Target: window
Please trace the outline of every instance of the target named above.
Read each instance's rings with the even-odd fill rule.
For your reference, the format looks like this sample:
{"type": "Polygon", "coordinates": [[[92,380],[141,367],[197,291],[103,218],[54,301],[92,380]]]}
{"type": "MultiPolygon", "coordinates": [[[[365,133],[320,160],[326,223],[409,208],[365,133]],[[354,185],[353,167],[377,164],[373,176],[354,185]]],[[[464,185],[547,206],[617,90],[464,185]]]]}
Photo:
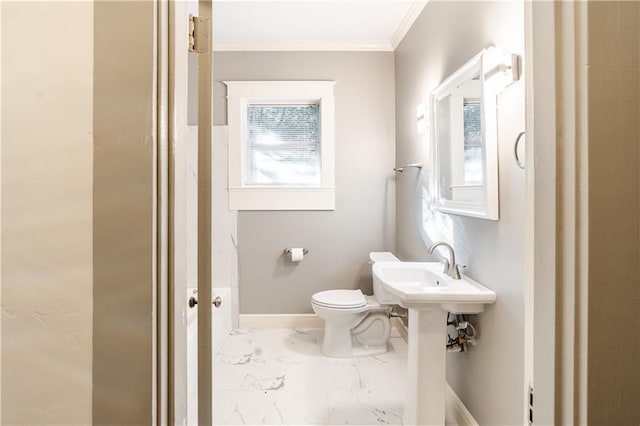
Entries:
{"type": "Polygon", "coordinates": [[[229,208],[236,210],[333,210],[335,205],[334,170],[334,116],[333,82],[324,81],[282,82],[225,82],[228,88],[227,95],[229,131],[229,208]]]}
{"type": "Polygon", "coordinates": [[[318,187],[321,183],[320,132],[319,104],[283,105],[262,105],[248,104],[247,109],[247,152],[246,161],[247,173],[245,177],[245,185],[293,185],[318,187]]]}

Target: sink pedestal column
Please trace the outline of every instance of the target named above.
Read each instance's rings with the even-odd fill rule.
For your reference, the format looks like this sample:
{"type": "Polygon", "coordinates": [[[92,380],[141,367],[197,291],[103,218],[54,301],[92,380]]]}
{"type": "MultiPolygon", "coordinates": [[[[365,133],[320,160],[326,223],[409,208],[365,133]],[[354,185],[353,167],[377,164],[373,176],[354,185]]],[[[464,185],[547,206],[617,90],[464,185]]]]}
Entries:
{"type": "Polygon", "coordinates": [[[446,355],[446,324],[447,312],[440,309],[434,310],[423,310],[409,309],[408,346],[408,385],[407,400],[404,411],[403,422],[404,426],[415,425],[445,425],[446,355]]]}

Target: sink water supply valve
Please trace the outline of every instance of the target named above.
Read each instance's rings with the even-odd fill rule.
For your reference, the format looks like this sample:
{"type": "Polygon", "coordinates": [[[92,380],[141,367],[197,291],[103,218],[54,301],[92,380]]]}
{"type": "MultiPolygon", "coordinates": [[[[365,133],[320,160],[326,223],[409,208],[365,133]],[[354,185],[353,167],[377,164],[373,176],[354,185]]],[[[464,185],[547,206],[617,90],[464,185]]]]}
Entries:
{"type": "Polygon", "coordinates": [[[448,352],[461,352],[465,353],[467,350],[466,344],[476,345],[476,341],[477,333],[475,328],[466,318],[463,314],[453,314],[449,313],[447,319],[447,326],[451,326],[455,327],[456,333],[455,337],[451,337],[451,333],[447,335],[447,342],[446,346],[448,352]]]}

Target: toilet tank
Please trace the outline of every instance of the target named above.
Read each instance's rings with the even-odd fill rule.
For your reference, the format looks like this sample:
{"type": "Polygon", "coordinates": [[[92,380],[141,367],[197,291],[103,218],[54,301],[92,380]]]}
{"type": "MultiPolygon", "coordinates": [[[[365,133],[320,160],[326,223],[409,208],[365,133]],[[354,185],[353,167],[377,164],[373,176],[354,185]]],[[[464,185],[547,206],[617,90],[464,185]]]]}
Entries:
{"type": "MultiPolygon", "coordinates": [[[[372,274],[373,282],[373,291],[375,296],[379,303],[384,304],[392,304],[393,300],[392,296],[387,293],[383,288],[378,279],[372,274]]],[[[401,261],[390,252],[371,252],[369,255],[369,262],[372,266],[377,262],[399,262],[401,261]]]]}

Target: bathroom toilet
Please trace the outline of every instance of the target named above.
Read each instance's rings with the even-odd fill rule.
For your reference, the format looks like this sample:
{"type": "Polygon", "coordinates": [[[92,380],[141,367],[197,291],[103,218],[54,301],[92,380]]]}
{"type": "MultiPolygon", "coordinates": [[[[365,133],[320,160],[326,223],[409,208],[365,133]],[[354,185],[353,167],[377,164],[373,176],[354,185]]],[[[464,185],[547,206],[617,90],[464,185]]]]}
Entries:
{"type": "MultiPolygon", "coordinates": [[[[373,281],[374,296],[364,295],[361,290],[347,290],[343,289],[322,291],[314,294],[311,299],[311,304],[314,311],[325,323],[322,351],[326,356],[346,358],[351,357],[378,355],[387,351],[387,343],[391,329],[391,324],[388,314],[391,299],[385,295],[380,285],[373,281]]],[[[388,252],[372,252],[369,256],[371,266],[377,262],[396,262],[400,261],[394,255],[388,252]]]]}

